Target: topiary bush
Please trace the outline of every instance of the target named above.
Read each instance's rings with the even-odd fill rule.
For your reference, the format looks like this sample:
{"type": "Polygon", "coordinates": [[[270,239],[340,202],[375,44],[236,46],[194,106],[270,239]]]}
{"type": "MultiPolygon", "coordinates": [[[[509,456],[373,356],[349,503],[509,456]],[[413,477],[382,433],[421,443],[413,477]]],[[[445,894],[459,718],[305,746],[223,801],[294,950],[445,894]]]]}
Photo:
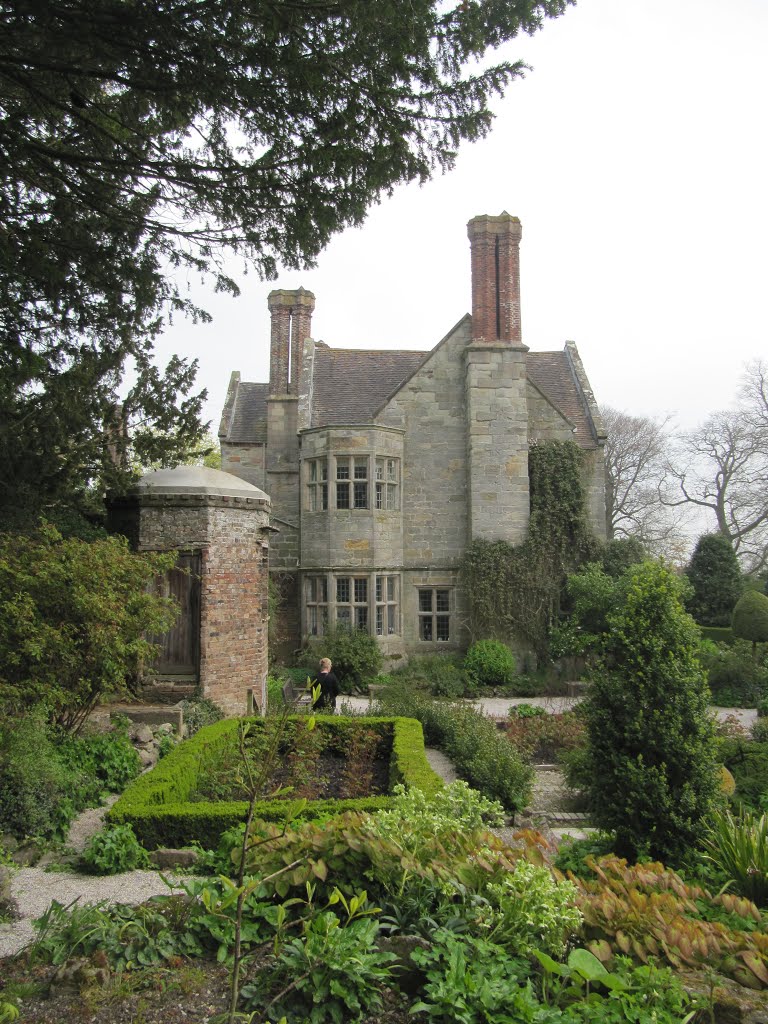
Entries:
{"type": "Polygon", "coordinates": [[[734,636],[741,639],[751,642],[753,659],[757,662],[757,643],[768,643],[768,597],[755,590],[748,590],[738,601],[734,609],[731,626],[734,636]]]}
{"type": "Polygon", "coordinates": [[[743,590],[744,585],[738,560],[729,539],[720,533],[702,535],[698,541],[686,571],[692,590],[686,601],[687,609],[697,622],[705,626],[726,627],[730,625],[733,610],[743,590]]]}
{"type": "Polygon", "coordinates": [[[615,833],[618,853],[634,859],[643,852],[665,861],[677,862],[703,834],[703,820],[715,802],[719,781],[712,723],[708,713],[709,691],[697,656],[699,636],[696,624],[683,608],[680,580],[661,563],[648,562],[627,571],[627,589],[622,603],[609,614],[604,663],[593,679],[582,707],[587,731],[586,757],[580,773],[596,827],[615,833]]]}
{"type": "Polygon", "coordinates": [[[482,687],[506,686],[513,682],[515,674],[515,660],[512,651],[499,640],[487,639],[473,643],[467,652],[464,663],[464,671],[473,688],[482,687]]]}

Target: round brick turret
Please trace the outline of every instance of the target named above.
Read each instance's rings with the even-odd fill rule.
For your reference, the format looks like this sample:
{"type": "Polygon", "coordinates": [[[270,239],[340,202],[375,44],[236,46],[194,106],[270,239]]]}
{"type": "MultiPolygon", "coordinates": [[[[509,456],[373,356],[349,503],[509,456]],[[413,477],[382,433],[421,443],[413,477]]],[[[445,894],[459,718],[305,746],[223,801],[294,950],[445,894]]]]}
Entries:
{"type": "Polygon", "coordinates": [[[156,684],[165,691],[175,682],[196,684],[201,695],[214,701],[229,715],[244,714],[251,707],[264,710],[266,705],[268,593],[268,557],[271,507],[269,497],[257,487],[233,475],[205,467],[184,466],[146,473],[126,496],[111,501],[110,522],[112,530],[126,534],[139,551],[179,551],[178,569],[171,572],[162,587],[182,604],[178,623],[163,640],[163,650],[156,668],[156,684]]]}

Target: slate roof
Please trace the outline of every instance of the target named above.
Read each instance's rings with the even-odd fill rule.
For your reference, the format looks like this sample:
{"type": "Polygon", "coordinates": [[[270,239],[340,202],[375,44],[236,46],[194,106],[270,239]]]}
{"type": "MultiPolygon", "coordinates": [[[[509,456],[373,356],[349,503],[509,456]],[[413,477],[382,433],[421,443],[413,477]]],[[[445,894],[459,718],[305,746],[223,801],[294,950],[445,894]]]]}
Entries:
{"type": "Polygon", "coordinates": [[[238,381],[230,420],[226,435],[228,441],[235,444],[248,443],[267,444],[267,409],[266,402],[270,386],[266,383],[251,383],[238,381]]]}
{"type": "Polygon", "coordinates": [[[371,421],[374,413],[407,379],[430,353],[421,351],[332,349],[324,345],[316,348],[311,427],[366,423],[371,421]]]}
{"type": "Polygon", "coordinates": [[[527,359],[527,375],[529,380],[571,423],[576,428],[572,438],[581,448],[595,448],[595,438],[585,400],[576,382],[571,364],[565,351],[529,352],[527,359]]]}
{"type": "MultiPolygon", "coordinates": [[[[316,346],[311,427],[369,423],[379,408],[413,373],[431,353],[422,351],[333,349],[321,342],[316,346]]],[[[529,352],[527,359],[528,380],[575,426],[574,439],[583,449],[595,447],[595,438],[586,402],[577,383],[573,368],[565,351],[529,352]]],[[[228,427],[222,431],[230,443],[266,443],[266,402],[269,384],[237,381],[228,427]]]]}

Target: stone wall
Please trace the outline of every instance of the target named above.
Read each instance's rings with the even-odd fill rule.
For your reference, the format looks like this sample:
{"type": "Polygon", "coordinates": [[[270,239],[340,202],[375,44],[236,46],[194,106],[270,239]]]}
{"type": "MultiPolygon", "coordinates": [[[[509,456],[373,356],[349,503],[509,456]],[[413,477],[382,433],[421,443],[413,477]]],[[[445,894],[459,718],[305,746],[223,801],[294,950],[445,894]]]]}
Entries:
{"type": "Polygon", "coordinates": [[[222,470],[235,475],[261,489],[266,491],[266,446],[259,444],[235,444],[222,440],[221,447],[222,470]]]}
{"type": "Polygon", "coordinates": [[[528,418],[526,390],[525,346],[473,344],[466,350],[466,400],[469,524],[471,539],[502,540],[515,544],[524,541],[527,530],[530,508],[528,472],[528,418]]]}
{"type": "Polygon", "coordinates": [[[464,414],[464,380],[463,353],[469,339],[469,322],[466,317],[437,347],[429,358],[386,405],[377,418],[377,422],[399,428],[404,432],[402,485],[403,564],[406,568],[429,567],[452,570],[456,567],[466,544],[468,532],[467,499],[466,430],[464,414]]]}

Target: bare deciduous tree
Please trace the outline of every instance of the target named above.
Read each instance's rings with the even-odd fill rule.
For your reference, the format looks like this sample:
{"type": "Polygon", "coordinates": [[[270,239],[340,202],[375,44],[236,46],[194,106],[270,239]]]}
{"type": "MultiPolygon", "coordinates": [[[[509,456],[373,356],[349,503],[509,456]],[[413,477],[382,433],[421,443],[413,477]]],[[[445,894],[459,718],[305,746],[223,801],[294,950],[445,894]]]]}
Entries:
{"type": "Polygon", "coordinates": [[[668,555],[675,552],[683,536],[681,525],[682,515],[675,512],[660,499],[660,488],[664,475],[670,441],[669,430],[671,415],[661,419],[645,416],[638,416],[610,407],[603,407],[602,414],[608,435],[605,448],[606,478],[606,535],[609,539],[629,537],[637,537],[649,552],[668,555]]]}
{"type": "Polygon", "coordinates": [[[768,565],[768,366],[759,360],[747,365],[735,408],[713,414],[699,427],[682,435],[668,465],[667,480],[675,482],[678,497],[664,499],[670,507],[695,506],[710,513],[714,518],[717,530],[729,539],[745,570],[758,573],[768,565]]]}

